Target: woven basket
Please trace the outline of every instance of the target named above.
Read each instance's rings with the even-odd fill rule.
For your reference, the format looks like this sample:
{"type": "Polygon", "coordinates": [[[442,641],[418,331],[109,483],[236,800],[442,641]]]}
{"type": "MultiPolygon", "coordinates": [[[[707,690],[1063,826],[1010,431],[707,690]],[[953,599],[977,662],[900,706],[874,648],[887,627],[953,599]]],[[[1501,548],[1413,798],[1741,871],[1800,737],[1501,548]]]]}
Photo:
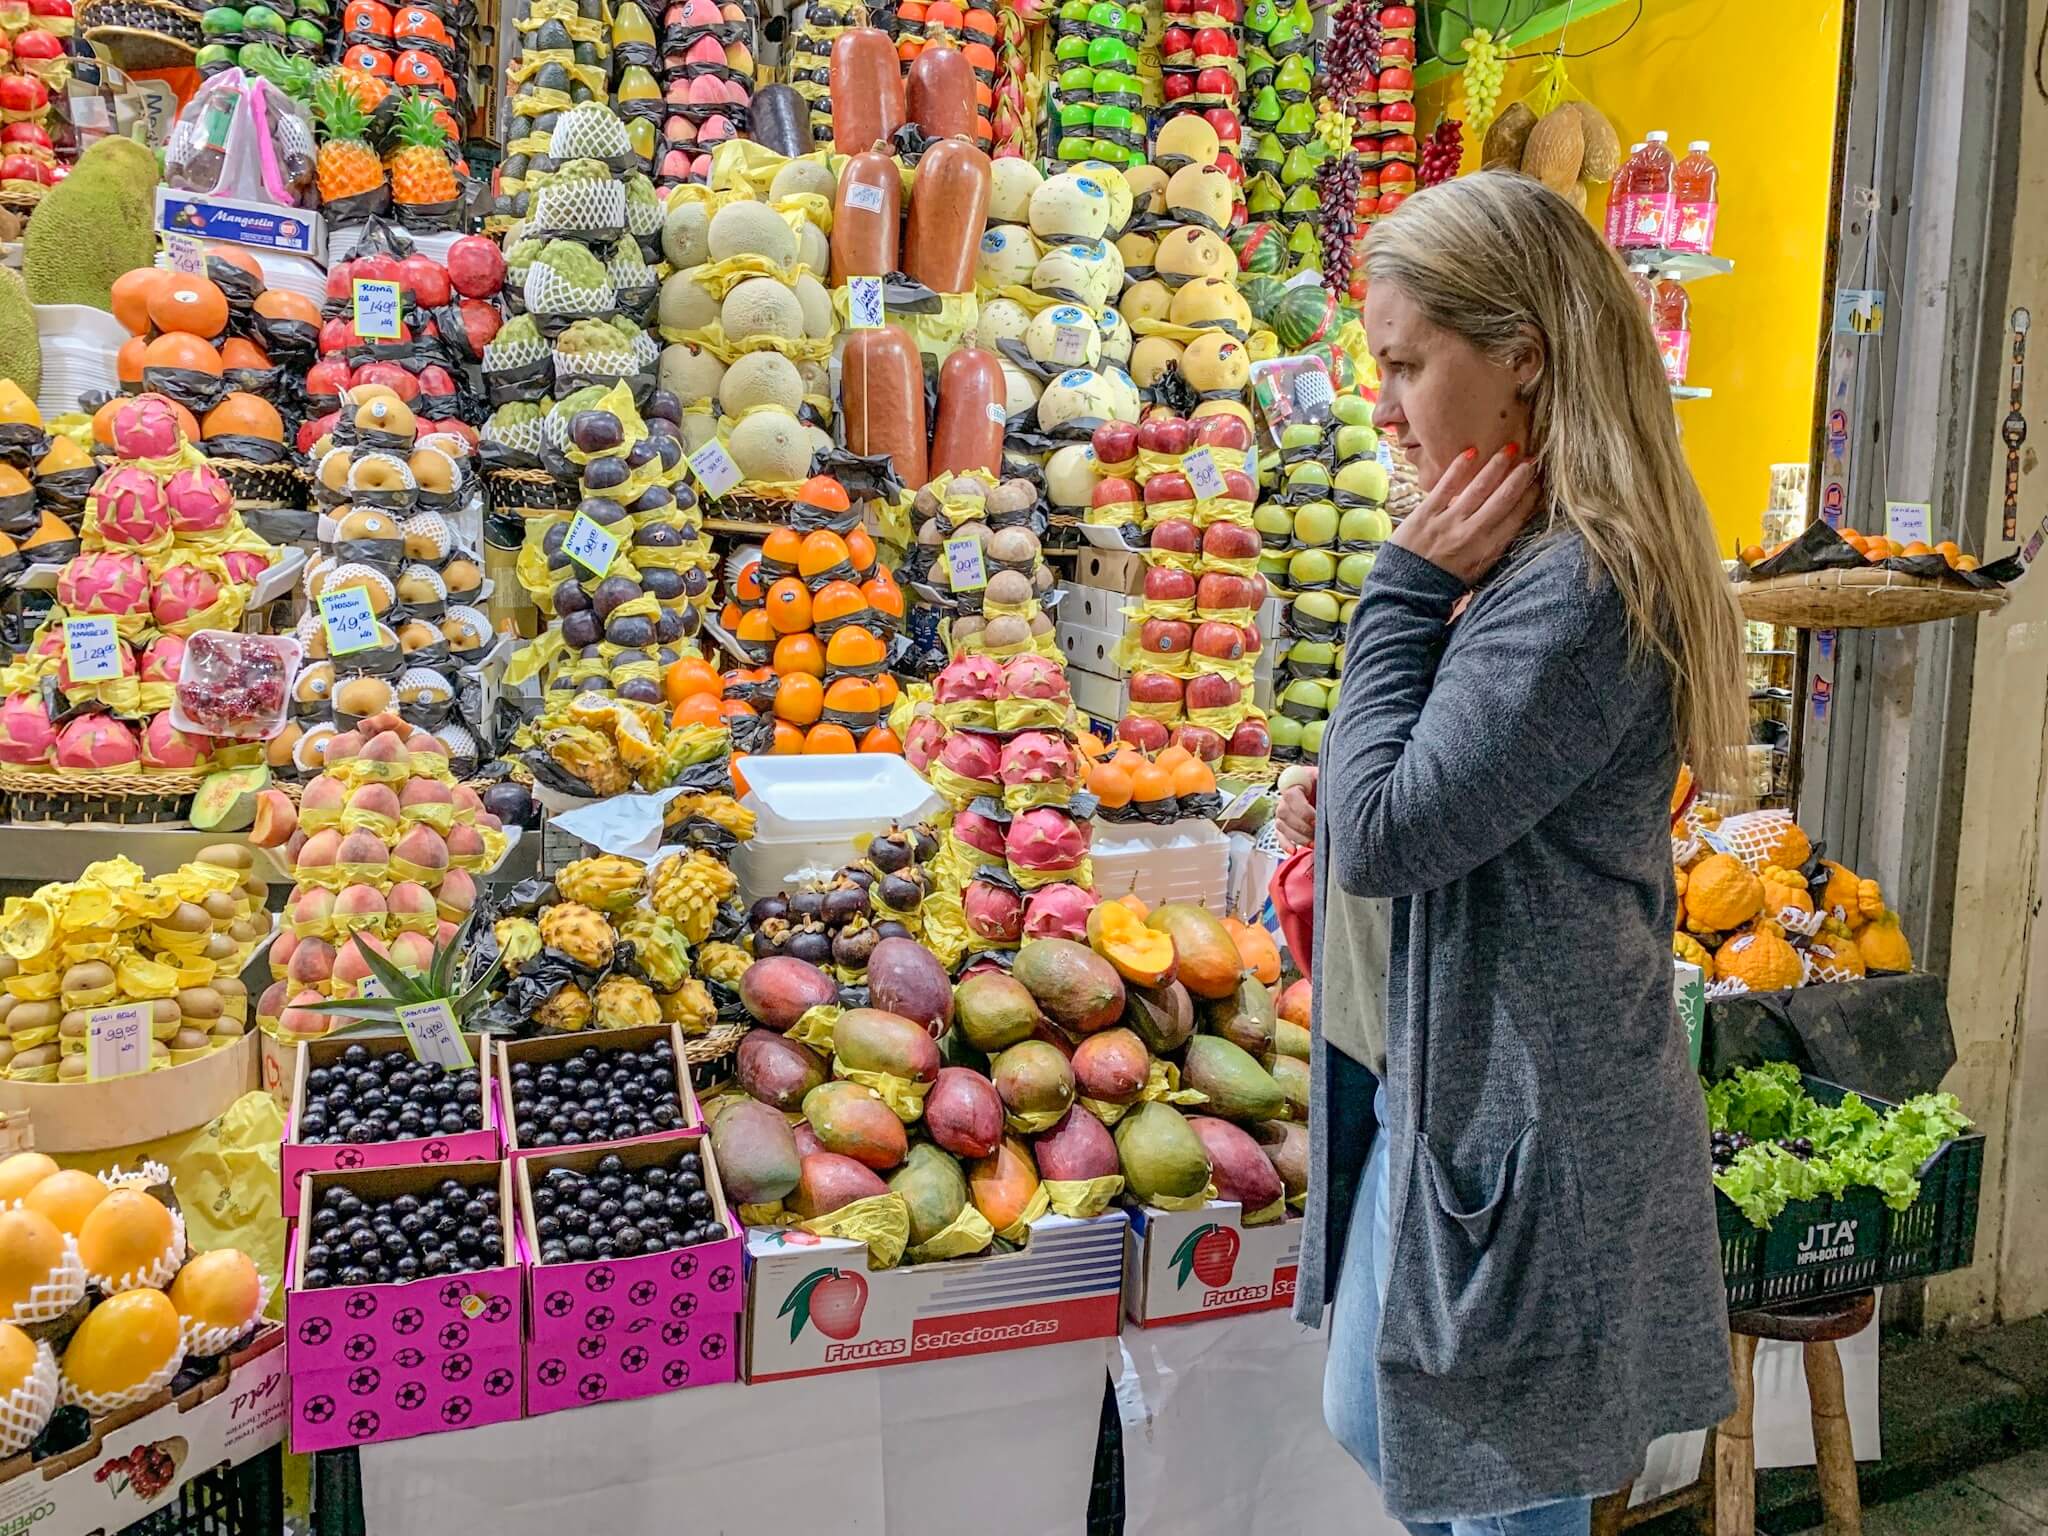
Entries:
{"type": "Polygon", "coordinates": [[[25,217],[37,207],[49,189],[41,186],[18,181],[0,187],[0,206],[25,217]]]}
{"type": "Polygon", "coordinates": [[[78,17],[78,28],[87,41],[124,71],[189,67],[204,37],[200,14],[168,0],[101,0],[85,7],[78,17]]]}
{"type": "Polygon", "coordinates": [[[486,473],[492,509],[506,512],[567,510],[576,504],[576,488],[564,484],[544,470],[514,469],[496,469],[486,473]]]}
{"type": "Polygon", "coordinates": [[[748,1032],[748,1026],[741,1024],[720,1024],[702,1036],[686,1037],[685,1054],[693,1088],[700,1097],[720,1088],[734,1076],[737,1047],[748,1032]]]}
{"type": "Polygon", "coordinates": [[[23,822],[87,822],[121,824],[157,824],[184,821],[189,802],[203,782],[204,775],[180,772],[117,772],[64,774],[9,766],[0,769],[0,792],[8,796],[11,819],[23,822]]]}
{"type": "Polygon", "coordinates": [[[2005,589],[1976,589],[1874,567],[1824,570],[1739,583],[1735,589],[1745,618],[1755,621],[1814,629],[1895,627],[1978,615],[2002,609],[2010,595],[2005,589]]]}
{"type": "Polygon", "coordinates": [[[226,478],[234,497],[237,510],[244,512],[275,509],[298,510],[305,508],[310,476],[290,463],[260,464],[238,459],[214,457],[209,462],[226,478]]]}

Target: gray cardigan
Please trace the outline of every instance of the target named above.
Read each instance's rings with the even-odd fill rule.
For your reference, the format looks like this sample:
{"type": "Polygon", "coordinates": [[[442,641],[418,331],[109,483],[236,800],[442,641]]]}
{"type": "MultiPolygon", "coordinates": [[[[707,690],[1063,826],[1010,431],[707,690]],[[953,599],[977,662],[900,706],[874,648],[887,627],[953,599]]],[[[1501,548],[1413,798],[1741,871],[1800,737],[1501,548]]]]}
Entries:
{"type": "MultiPolygon", "coordinates": [[[[1674,1012],[1671,943],[1676,901],[1669,854],[1668,797],[1678,769],[1666,667],[1630,657],[1624,605],[1574,534],[1527,544],[1483,582],[1454,629],[1446,627],[1462,583],[1431,563],[1391,545],[1381,552],[1347,639],[1347,682],[1320,757],[1317,900],[1394,897],[1387,1065],[1391,1254],[1377,1359],[1385,1502],[1398,1518],[1426,1521],[1504,1513],[1549,1500],[1607,1493],[1634,1476],[1654,1436],[1715,1423],[1734,1406],[1704,1104],[1674,1012]]],[[[1297,1316],[1317,1322],[1339,1271],[1351,1204],[1374,1132],[1371,1074],[1317,1034],[1313,1077],[1311,1190],[1298,1273],[1297,1316]]]]}

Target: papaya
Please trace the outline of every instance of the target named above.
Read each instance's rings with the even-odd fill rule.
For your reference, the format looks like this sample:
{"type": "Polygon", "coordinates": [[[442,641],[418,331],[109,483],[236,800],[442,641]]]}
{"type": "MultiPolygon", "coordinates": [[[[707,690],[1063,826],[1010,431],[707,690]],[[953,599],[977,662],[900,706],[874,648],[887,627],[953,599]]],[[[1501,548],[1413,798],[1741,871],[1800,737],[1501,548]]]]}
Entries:
{"type": "Polygon", "coordinates": [[[1189,1040],[1181,1073],[1183,1086],[1205,1094],[1207,1112],[1229,1119],[1243,1121],[1285,1118],[1287,1113],[1287,1097],[1278,1083],[1252,1056],[1219,1035],[1197,1035],[1189,1040]]]}
{"type": "Polygon", "coordinates": [[[811,1007],[837,1003],[838,984],[821,968],[791,956],[775,956],[757,960],[742,974],[738,988],[741,1002],[754,1021],[778,1033],[787,1033],[811,1007]]]}
{"type": "Polygon", "coordinates": [[[1091,911],[1087,928],[1089,947],[1109,963],[1123,980],[1137,986],[1160,987],[1175,979],[1178,959],[1171,936],[1152,928],[1129,906],[1120,901],[1101,903],[1091,911]]]}
{"type": "Polygon", "coordinates": [[[820,1152],[803,1157],[797,1186],[785,1199],[786,1208],[801,1219],[808,1220],[831,1213],[857,1200],[887,1194],[888,1186],[874,1171],[854,1159],[829,1152],[820,1152]]]}
{"type": "Polygon", "coordinates": [[[1151,1057],[1142,1039],[1128,1028],[1118,1028],[1087,1037],[1076,1048],[1070,1064],[1078,1093],[1085,1098],[1124,1106],[1135,1101],[1147,1083],[1151,1057]]]}
{"type": "Polygon", "coordinates": [[[1033,1139],[1033,1153],[1042,1178],[1052,1181],[1081,1181],[1116,1175],[1119,1171],[1117,1147],[1108,1130],[1095,1115],[1078,1106],[1069,1112],[1057,1126],[1033,1139]]]}
{"type": "Polygon", "coordinates": [[[206,776],[193,797],[187,816],[194,827],[206,831],[237,832],[250,828],[255,820],[259,795],[271,785],[271,775],[267,766],[257,765],[219,770],[206,776]]]}
{"type": "Polygon", "coordinates": [[[1204,1003],[1205,1030],[1229,1040],[1254,1057],[1263,1057],[1272,1051],[1278,1022],[1269,990],[1253,976],[1246,975],[1230,996],[1204,1003]]]}
{"type": "Polygon", "coordinates": [[[1008,1111],[1020,1115],[1047,1113],[1064,1109],[1074,1100],[1075,1075],[1070,1064],[1055,1047],[1038,1040],[1028,1040],[1015,1045],[994,1058],[992,1076],[994,1085],[1008,1111]]]}
{"type": "Polygon", "coordinates": [[[1311,1024],[1313,1001],[1312,983],[1304,977],[1289,985],[1282,993],[1277,1005],[1278,1016],[1283,1020],[1307,1029],[1311,1024]]]}
{"type": "Polygon", "coordinates": [[[1044,1018],[1036,1001],[1022,981],[999,970],[985,970],[965,978],[954,991],[956,1034],[975,1050],[991,1056],[1030,1037],[1044,1018]]]}
{"type": "Polygon", "coordinates": [[[870,954],[867,971],[870,1006],[897,1014],[915,1022],[935,1040],[947,1032],[954,1018],[954,993],[947,971],[929,949],[911,939],[891,938],[881,940],[870,954]]]}
{"type": "Polygon", "coordinates": [[[803,1115],[825,1150],[851,1158],[872,1169],[887,1170],[900,1165],[908,1149],[904,1124],[874,1090],[849,1081],[835,1080],[816,1087],[803,1100],[803,1115]]]}
{"type": "Polygon", "coordinates": [[[1215,916],[1203,907],[1185,903],[1168,903],[1152,911],[1144,925],[1168,936],[1172,944],[1178,978],[1196,998],[1219,999],[1234,995],[1246,969],[1235,943],[1215,916]]]}
{"type": "Polygon", "coordinates": [[[921,1143],[911,1148],[903,1165],[886,1181],[890,1191],[902,1197],[909,1211],[909,1241],[912,1246],[923,1244],[952,1224],[969,1202],[968,1183],[956,1159],[935,1145],[921,1143]]]}
{"type": "Polygon", "coordinates": [[[826,1080],[826,1063],[815,1051],[768,1028],[751,1029],[743,1038],[736,1054],[735,1075],[740,1087],[753,1098],[780,1110],[798,1110],[807,1094],[826,1080]]]}
{"type": "Polygon", "coordinates": [[[732,1098],[720,1110],[710,1128],[711,1149],[729,1199],[737,1204],[764,1204],[782,1199],[798,1186],[802,1167],[791,1128],[783,1116],[766,1104],[749,1098],[732,1098]]]}
{"type": "Polygon", "coordinates": [[[905,1017],[876,1008],[851,1009],[839,1017],[833,1028],[833,1045],[838,1064],[845,1069],[882,1073],[918,1082],[933,1082],[941,1069],[938,1045],[922,1026],[905,1017]]]}
{"type": "Polygon", "coordinates": [[[1295,1058],[1305,1062],[1311,1059],[1312,1037],[1308,1028],[1283,1019],[1276,1022],[1273,1050],[1275,1055],[1295,1058]]]}
{"type": "Polygon", "coordinates": [[[1144,1101],[1123,1117],[1115,1128],[1114,1139],[1128,1191],[1143,1203],[1151,1203],[1156,1195],[1183,1200],[1201,1194],[1210,1181],[1210,1165],[1204,1144],[1189,1126],[1187,1119],[1173,1106],[1156,1101],[1144,1101]]]}
{"type": "Polygon", "coordinates": [[[1012,969],[1013,978],[1023,985],[1046,1016],[1071,1033],[1087,1034],[1111,1027],[1122,1019],[1126,998],[1123,979],[1115,968],[1087,945],[1067,939],[1044,939],[1027,943],[1018,951],[1012,969]]]}
{"type": "Polygon", "coordinates": [[[1308,1185],[1310,1145],[1308,1131],[1302,1124],[1286,1121],[1262,1121],[1253,1123],[1249,1130],[1278,1175],[1290,1198],[1305,1194],[1308,1185]]]}
{"type": "Polygon", "coordinates": [[[1270,1074],[1285,1096],[1289,1118],[1306,1122],[1309,1117],[1311,1076],[1309,1066],[1305,1061],[1289,1056],[1275,1056],[1270,1067],[1270,1074]]]}
{"type": "Polygon", "coordinates": [[[1269,986],[1278,982],[1281,972],[1281,959],[1273,934],[1263,927],[1232,917],[1224,919],[1224,926],[1236,947],[1243,965],[1261,984],[1269,986]]]}
{"type": "Polygon", "coordinates": [[[1006,1136],[993,1154],[972,1164],[967,1172],[972,1199],[983,1216],[999,1233],[1011,1226],[1023,1215],[1039,1185],[1039,1174],[1028,1147],[1017,1136],[1006,1136]]]}
{"type": "Polygon", "coordinates": [[[1130,988],[1126,1022],[1141,1038],[1153,1055],[1164,1056],[1179,1051],[1195,1030],[1194,1002],[1179,981],[1170,981],[1158,988],[1134,987],[1130,988]]]}
{"type": "Polygon", "coordinates": [[[1251,1135],[1227,1121],[1210,1116],[1190,1116],[1187,1123],[1202,1143],[1209,1161],[1217,1199],[1238,1202],[1247,1213],[1263,1210],[1281,1199],[1285,1192],[1282,1179],[1251,1135]]]}

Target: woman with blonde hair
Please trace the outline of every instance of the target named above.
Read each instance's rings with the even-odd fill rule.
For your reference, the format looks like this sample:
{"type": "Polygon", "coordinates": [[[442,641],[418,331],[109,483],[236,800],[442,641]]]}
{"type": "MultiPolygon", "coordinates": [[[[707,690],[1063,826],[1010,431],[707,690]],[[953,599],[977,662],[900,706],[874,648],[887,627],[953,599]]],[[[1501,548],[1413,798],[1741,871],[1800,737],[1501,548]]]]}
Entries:
{"type": "Polygon", "coordinates": [[[1283,806],[1283,824],[1316,839],[1317,937],[1312,1179],[1296,1311],[1314,1323],[1335,1291],[1324,1414],[1409,1530],[1431,1536],[1585,1536],[1592,1499],[1631,1480],[1656,1435],[1715,1423],[1734,1406],[1704,1107],[1674,1008],[1668,799],[1683,758],[1712,786],[1725,786],[1745,729],[1739,627],[1704,503],[1683,459],[1650,322],[1618,260],[1569,202],[1519,174],[1484,173],[1425,190],[1371,231],[1365,329],[1382,378],[1375,423],[1398,441],[1430,492],[1380,553],[1347,637],[1345,684],[1321,752],[1320,783],[1283,806]]]}

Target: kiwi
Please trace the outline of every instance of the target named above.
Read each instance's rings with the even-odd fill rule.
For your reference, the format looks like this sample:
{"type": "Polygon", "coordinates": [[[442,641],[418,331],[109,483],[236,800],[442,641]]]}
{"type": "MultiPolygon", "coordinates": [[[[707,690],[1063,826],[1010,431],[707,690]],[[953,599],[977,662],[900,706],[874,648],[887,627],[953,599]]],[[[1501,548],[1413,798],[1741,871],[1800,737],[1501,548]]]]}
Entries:
{"type": "Polygon", "coordinates": [[[225,933],[216,932],[209,939],[203,951],[204,958],[218,963],[231,960],[238,954],[238,946],[235,940],[225,933]]]}
{"type": "Polygon", "coordinates": [[[210,1020],[220,1017],[224,1010],[224,1002],[219,992],[210,986],[183,989],[176,998],[176,1004],[180,1014],[185,1020],[210,1020]]]}
{"type": "Polygon", "coordinates": [[[180,1029],[169,1042],[170,1049],[174,1051],[190,1051],[207,1049],[210,1045],[210,1036],[206,1030],[187,1026],[180,1029]]]}
{"type": "Polygon", "coordinates": [[[10,1032],[17,1036],[33,1031],[55,1027],[60,1021],[64,1011],[57,1000],[21,1001],[6,1017],[10,1032]]]}
{"type": "Polygon", "coordinates": [[[190,934],[210,933],[214,922],[204,908],[190,902],[181,902],[170,914],[157,920],[156,925],[173,933],[190,934]]]}
{"type": "Polygon", "coordinates": [[[241,908],[233,896],[226,892],[217,891],[207,893],[199,903],[209,914],[217,925],[223,923],[232,923],[240,916],[241,908]]]}
{"type": "Polygon", "coordinates": [[[95,991],[114,986],[117,981],[113,969],[102,961],[87,961],[69,967],[64,973],[61,984],[61,991],[68,993],[81,993],[95,991]]]}
{"type": "Polygon", "coordinates": [[[199,851],[194,862],[208,864],[220,868],[238,870],[250,870],[253,866],[253,854],[248,846],[241,844],[207,845],[199,851]]]}
{"type": "Polygon", "coordinates": [[[59,1022],[59,1032],[61,1037],[76,1039],[85,1038],[89,1032],[90,1011],[81,1009],[67,1012],[59,1022]]]}

